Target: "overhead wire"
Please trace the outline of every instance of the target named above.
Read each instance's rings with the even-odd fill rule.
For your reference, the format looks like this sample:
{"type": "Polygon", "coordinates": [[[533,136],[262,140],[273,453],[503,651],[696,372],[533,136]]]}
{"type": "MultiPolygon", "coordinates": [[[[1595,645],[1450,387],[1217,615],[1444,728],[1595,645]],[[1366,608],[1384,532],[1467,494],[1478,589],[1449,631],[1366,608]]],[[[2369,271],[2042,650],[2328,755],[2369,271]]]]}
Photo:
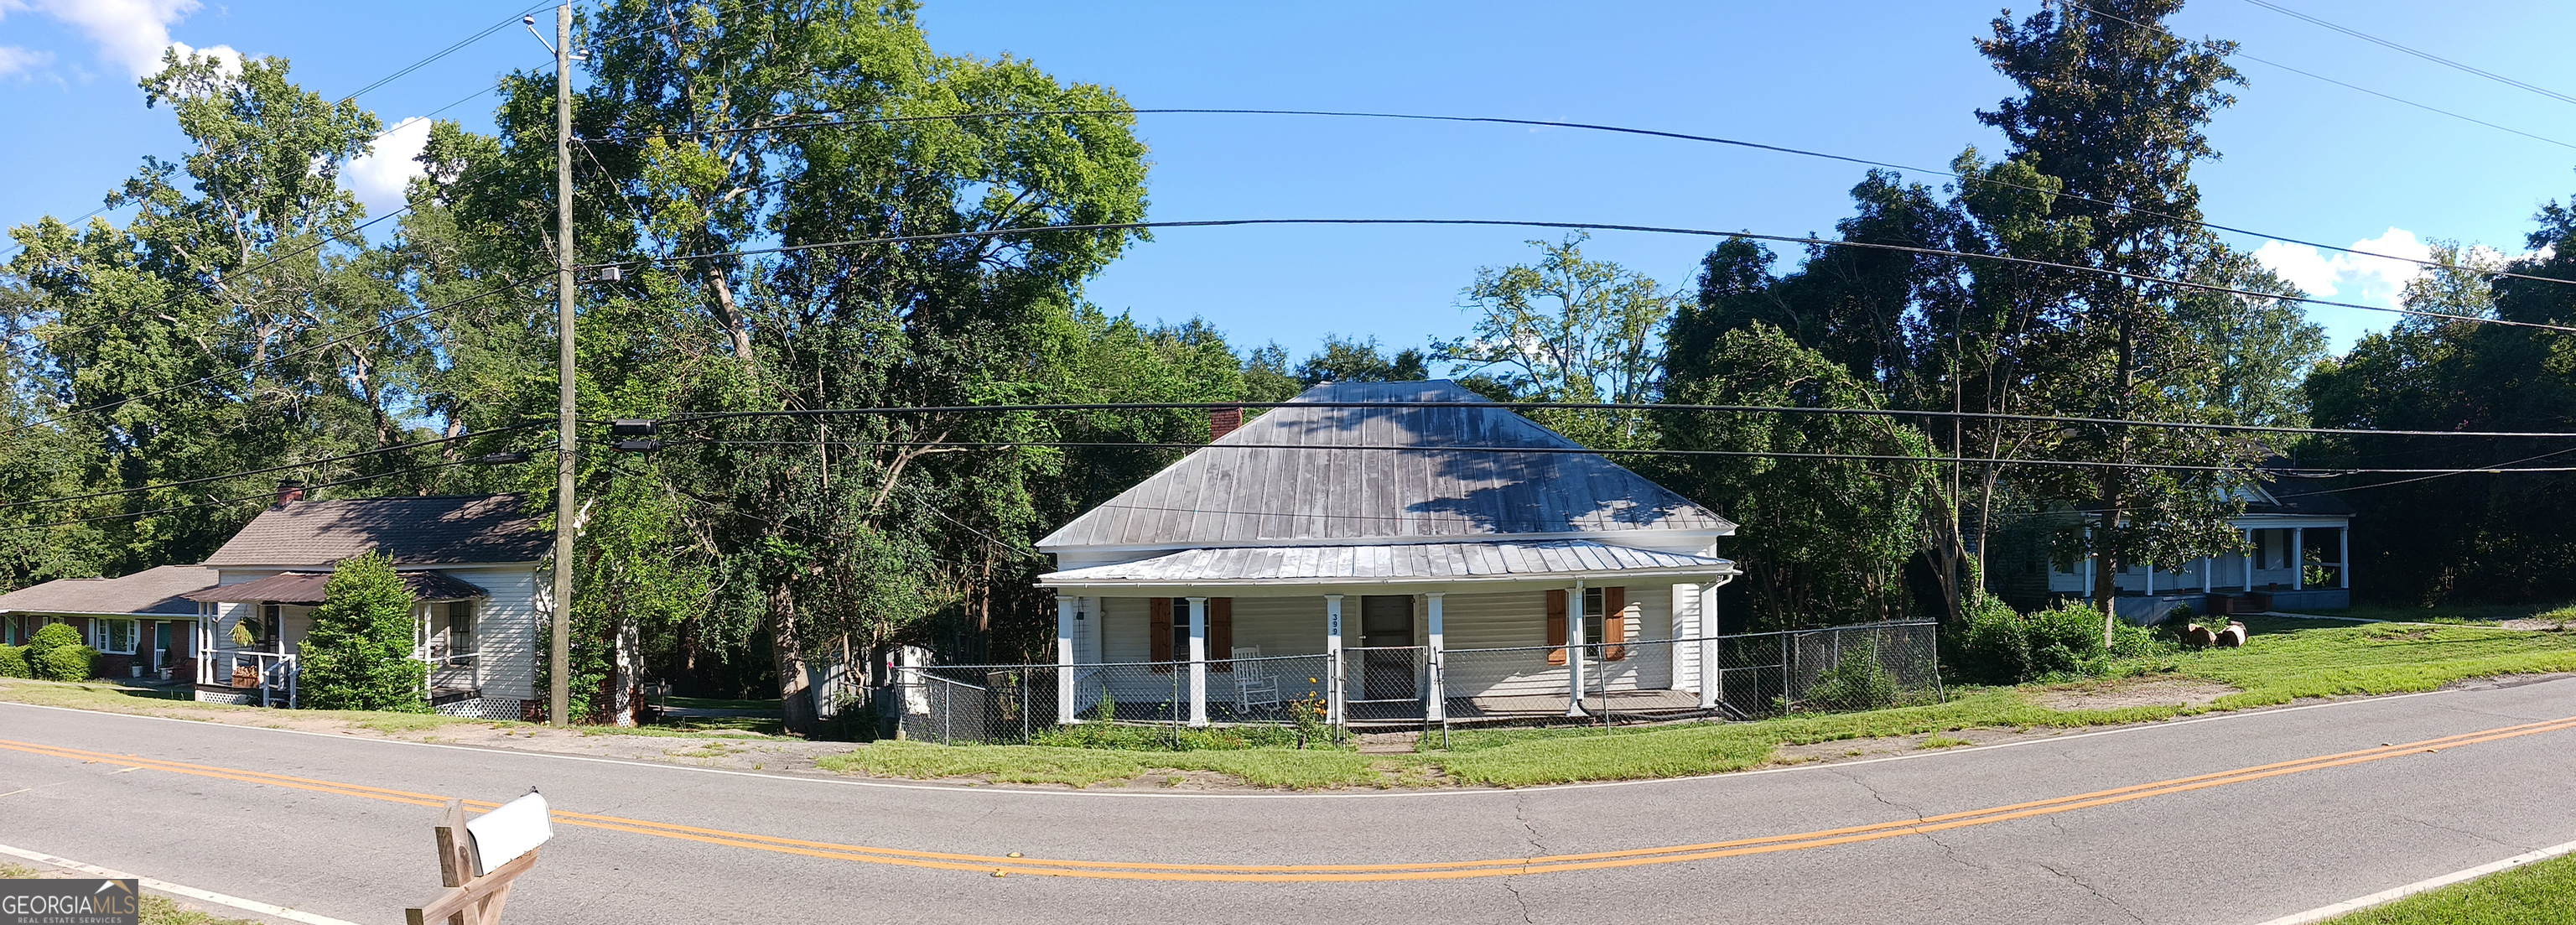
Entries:
{"type": "MultiPolygon", "coordinates": [[[[55,528],[221,506],[275,498],[274,491],[124,513],[94,516],[62,521],[0,527],[0,533],[55,528]]],[[[307,490],[339,486],[460,465],[478,464],[480,460],[460,459],[306,485],[307,490]]]]}
{"type": "Polygon", "coordinates": [[[2508,271],[2463,267],[2421,258],[2379,253],[2178,216],[2135,205],[1984,177],[1972,177],[1945,170],[1724,137],[1626,126],[1553,120],[1362,111],[1224,108],[1147,108],[1107,107],[1096,108],[845,118],[822,121],[700,130],[641,133],[608,140],[779,131],[802,128],[949,120],[1054,116],[1196,114],[1301,116],[1495,124],[1589,130],[1723,145],[1945,177],[1961,181],[2041,193],[2139,215],[2184,222],[2202,228],[2335,252],[2489,276],[2576,285],[2576,280],[2508,271]]]}
{"type": "Polygon", "coordinates": [[[2470,65],[2350,28],[2264,0],[2245,0],[2250,4],[2431,62],[2562,102],[2576,103],[2576,97],[2470,65]]]}
{"type": "Polygon", "coordinates": [[[606,261],[586,265],[592,269],[837,248],[1065,232],[1126,231],[1171,228],[1282,225],[1345,225],[1510,227],[1643,232],[1859,248],[1990,261],[2118,277],[2148,283],[2237,296],[2467,322],[2576,333],[2575,326],[2363,304],[2239,288],[2124,271],[2000,254],[1985,254],[1911,245],[1693,228],[1610,223],[1480,219],[1270,218],[1125,222],[1015,227],[907,235],[606,261]]]}
{"type": "Polygon", "coordinates": [[[86,500],[181,487],[302,469],[401,451],[457,443],[504,433],[552,425],[551,421],[537,423],[526,423],[424,440],[395,444],[344,454],[275,465],[220,475],[208,476],[72,495],[0,503],[0,510],[36,505],[86,500]]]}

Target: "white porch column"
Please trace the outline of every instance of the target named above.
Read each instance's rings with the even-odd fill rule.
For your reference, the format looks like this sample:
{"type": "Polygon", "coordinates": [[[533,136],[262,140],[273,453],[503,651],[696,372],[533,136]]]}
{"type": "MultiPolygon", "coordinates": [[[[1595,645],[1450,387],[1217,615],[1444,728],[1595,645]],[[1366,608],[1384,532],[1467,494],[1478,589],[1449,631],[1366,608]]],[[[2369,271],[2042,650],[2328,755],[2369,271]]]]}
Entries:
{"type": "Polygon", "coordinates": [[[1719,649],[1716,637],[1719,631],[1718,590],[1721,582],[1702,584],[1699,590],[1699,615],[1695,632],[1697,636],[1699,685],[1698,696],[1700,709],[1713,709],[1720,699],[1722,678],[1719,662],[1719,649]]]}
{"type": "Polygon", "coordinates": [[[1327,659],[1327,724],[1332,725],[1343,723],[1345,711],[1343,636],[1343,594],[1325,594],[1327,625],[1326,651],[1327,659]]]}
{"type": "Polygon", "coordinates": [[[1190,699],[1190,725],[1196,727],[1209,726],[1206,696],[1207,597],[1188,597],[1187,601],[1189,606],[1188,653],[1189,658],[1188,695],[1190,699]]]}
{"type": "Polygon", "coordinates": [[[1424,594],[1427,600],[1428,660],[1428,698],[1425,705],[1427,721],[1437,722],[1445,720],[1445,711],[1443,601],[1444,593],[1432,592],[1424,594]]]}
{"type": "Polygon", "coordinates": [[[2254,587],[2254,573],[2255,559],[2260,555],[2260,547],[2256,544],[2255,530],[2247,529],[2243,531],[2246,541],[2246,550],[2243,556],[2244,566],[2244,591],[2250,593],[2254,587]]]}
{"type": "Polygon", "coordinates": [[[2350,588],[2349,533],[2349,523],[2345,527],[2338,528],[2338,587],[2346,589],[2350,588]]]}
{"type": "Polygon", "coordinates": [[[2152,597],[2155,593],[2155,568],[2150,561],[2145,566],[2145,594],[2152,597]]]}
{"type": "Polygon", "coordinates": [[[2204,556],[2200,588],[2203,593],[2214,592],[2213,577],[2213,557],[2204,556]]]}
{"type": "Polygon", "coordinates": [[[1568,602],[1566,642],[1567,666],[1569,670],[1569,708],[1565,715],[1571,717],[1587,716],[1582,703],[1584,692],[1584,632],[1585,606],[1583,582],[1578,581],[1570,593],[1568,602]]]}
{"type": "Polygon", "coordinates": [[[2293,590],[2304,590],[2303,528],[2293,527],[2290,531],[2290,562],[2294,575],[2293,590]]]}
{"type": "Polygon", "coordinates": [[[1056,599],[1057,609],[1055,646],[1057,659],[1056,682],[1057,719],[1060,724],[1074,724],[1079,705],[1075,703],[1077,651],[1077,617],[1079,599],[1059,594],[1056,599]]]}

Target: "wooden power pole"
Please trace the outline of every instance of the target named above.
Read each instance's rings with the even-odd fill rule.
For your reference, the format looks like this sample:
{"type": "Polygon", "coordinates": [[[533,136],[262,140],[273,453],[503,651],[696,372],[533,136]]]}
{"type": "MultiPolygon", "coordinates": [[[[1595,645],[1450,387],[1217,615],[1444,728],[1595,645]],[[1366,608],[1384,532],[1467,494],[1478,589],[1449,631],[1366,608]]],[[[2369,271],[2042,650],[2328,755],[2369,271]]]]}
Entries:
{"type": "Polygon", "coordinates": [[[570,49],[572,10],[568,3],[558,7],[556,43],[556,107],[557,225],[556,246],[559,349],[559,416],[549,684],[549,720],[557,727],[569,726],[569,636],[571,629],[576,505],[575,500],[575,247],[572,208],[570,49]]]}

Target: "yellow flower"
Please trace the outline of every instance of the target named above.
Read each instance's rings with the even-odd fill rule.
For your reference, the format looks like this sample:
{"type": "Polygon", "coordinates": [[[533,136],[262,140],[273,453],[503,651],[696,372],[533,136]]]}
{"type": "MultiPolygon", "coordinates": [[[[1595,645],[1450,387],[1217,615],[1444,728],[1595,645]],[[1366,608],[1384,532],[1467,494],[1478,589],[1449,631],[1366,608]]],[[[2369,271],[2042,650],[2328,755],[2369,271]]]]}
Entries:
{"type": "Polygon", "coordinates": [[[1309,684],[1319,683],[1318,679],[1313,677],[1309,677],[1309,684]]]}

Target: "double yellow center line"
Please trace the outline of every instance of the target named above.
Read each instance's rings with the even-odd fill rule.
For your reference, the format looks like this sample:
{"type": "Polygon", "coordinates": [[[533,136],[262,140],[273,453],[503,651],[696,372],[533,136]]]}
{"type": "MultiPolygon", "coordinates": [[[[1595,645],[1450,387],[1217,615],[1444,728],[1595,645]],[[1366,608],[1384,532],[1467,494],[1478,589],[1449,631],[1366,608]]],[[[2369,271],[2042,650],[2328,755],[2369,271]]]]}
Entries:
{"type": "MultiPolygon", "coordinates": [[[[984,873],[1138,880],[1264,882],[1440,880],[1559,873],[1676,863],[1843,845],[2009,821],[2375,761],[2576,728],[2576,716],[2281,762],[2042,800],[1898,821],[1757,838],[1602,852],[1499,859],[1405,863],[1276,865],[1192,864],[1029,858],[872,847],[777,837],[630,818],[553,810],[557,824],[827,859],[984,873]]],[[[445,796],[48,745],[0,740],[0,748],[40,755],[430,807],[444,806],[445,796]]],[[[498,804],[468,800],[467,805],[485,810],[498,804]]]]}

